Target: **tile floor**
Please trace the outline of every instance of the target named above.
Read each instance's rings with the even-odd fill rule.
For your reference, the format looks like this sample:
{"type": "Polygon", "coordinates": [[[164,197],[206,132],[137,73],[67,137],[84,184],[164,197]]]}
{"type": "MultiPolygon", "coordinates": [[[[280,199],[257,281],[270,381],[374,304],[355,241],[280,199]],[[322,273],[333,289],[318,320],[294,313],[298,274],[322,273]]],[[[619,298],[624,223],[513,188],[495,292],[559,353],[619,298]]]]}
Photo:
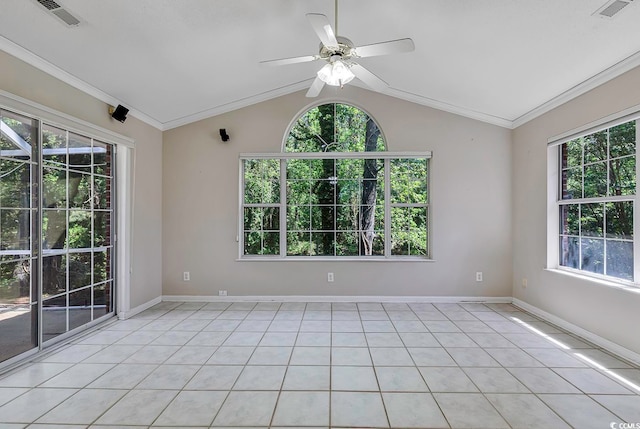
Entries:
{"type": "Polygon", "coordinates": [[[381,428],[619,428],[621,423],[640,423],[640,369],[509,304],[343,303],[281,303],[277,302],[181,303],[164,302],[126,321],[117,321],[76,339],[52,353],[0,377],[0,428],[87,428],[240,427],[265,428],[295,427],[338,428],[358,427],[381,428]]]}

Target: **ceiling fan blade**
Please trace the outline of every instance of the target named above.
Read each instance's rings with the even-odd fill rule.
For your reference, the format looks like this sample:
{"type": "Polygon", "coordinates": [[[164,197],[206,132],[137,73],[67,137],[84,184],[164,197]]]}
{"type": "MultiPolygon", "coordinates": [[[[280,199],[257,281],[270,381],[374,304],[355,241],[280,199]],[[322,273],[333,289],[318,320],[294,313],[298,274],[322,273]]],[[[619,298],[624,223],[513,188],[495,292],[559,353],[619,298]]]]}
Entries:
{"type": "Polygon", "coordinates": [[[354,48],[355,52],[355,57],[368,57],[385,55],[415,51],[415,45],[411,38],[402,39],[372,44],[354,48]]]}
{"type": "Polygon", "coordinates": [[[306,97],[312,98],[318,96],[324,86],[325,83],[318,77],[316,77],[306,94],[306,97]]]}
{"type": "Polygon", "coordinates": [[[304,56],[272,60],[262,61],[259,63],[264,65],[273,66],[279,66],[293,64],[314,61],[320,58],[316,55],[311,55],[307,56],[304,56]]]}
{"type": "Polygon", "coordinates": [[[358,64],[353,63],[350,68],[354,75],[368,86],[374,90],[379,92],[383,92],[388,86],[388,84],[365,68],[358,64]]]}
{"type": "Polygon", "coordinates": [[[338,43],[334,32],[327,17],[321,14],[314,14],[310,13],[305,15],[311,24],[315,32],[318,36],[324,46],[329,47],[338,48],[338,43]]]}

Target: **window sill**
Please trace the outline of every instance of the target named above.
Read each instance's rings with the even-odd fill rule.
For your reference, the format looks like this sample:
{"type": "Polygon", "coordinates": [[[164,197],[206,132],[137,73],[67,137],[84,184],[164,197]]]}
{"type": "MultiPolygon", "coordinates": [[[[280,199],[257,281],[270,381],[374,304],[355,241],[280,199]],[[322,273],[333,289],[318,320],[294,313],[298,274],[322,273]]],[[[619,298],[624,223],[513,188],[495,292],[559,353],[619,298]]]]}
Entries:
{"type": "Polygon", "coordinates": [[[567,276],[594,283],[604,286],[618,289],[633,293],[640,294],[640,285],[636,283],[610,280],[593,276],[572,270],[559,268],[546,268],[545,271],[567,276]]]}
{"type": "Polygon", "coordinates": [[[392,262],[414,262],[418,263],[429,262],[436,262],[436,260],[432,259],[417,257],[403,257],[383,258],[385,257],[373,258],[345,257],[281,257],[277,256],[271,257],[258,257],[251,257],[237,258],[235,262],[381,262],[385,263],[392,262]]]}

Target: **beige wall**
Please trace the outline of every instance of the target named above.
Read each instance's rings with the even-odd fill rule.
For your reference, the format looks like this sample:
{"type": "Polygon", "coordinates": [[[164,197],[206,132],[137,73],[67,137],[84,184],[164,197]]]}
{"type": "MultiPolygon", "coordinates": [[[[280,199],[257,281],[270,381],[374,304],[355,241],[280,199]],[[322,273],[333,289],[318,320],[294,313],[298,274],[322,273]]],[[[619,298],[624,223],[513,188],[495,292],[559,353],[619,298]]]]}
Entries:
{"type": "Polygon", "coordinates": [[[283,138],[288,126],[300,111],[315,101],[304,97],[303,91],[163,132],[163,294],[168,295],[217,295],[219,290],[227,290],[229,295],[345,295],[510,296],[512,275],[511,252],[511,136],[508,130],[350,86],[341,90],[327,89],[328,99],[350,102],[367,110],[377,121],[384,133],[390,151],[433,151],[431,182],[433,262],[354,262],[338,261],[238,262],[238,154],[245,152],[280,152],[283,138]],[[223,144],[218,137],[218,128],[226,128],[232,139],[223,144]],[[484,282],[475,281],[475,271],[484,271],[484,282]],[[327,272],[335,272],[335,283],[326,283],[327,272]],[[191,282],[182,282],[183,271],[191,272],[191,282]]]}
{"type": "Polygon", "coordinates": [[[162,132],[130,116],[124,124],[114,121],[108,116],[106,104],[15,58],[0,50],[0,89],[125,136],[135,140],[135,154],[136,160],[133,238],[134,247],[132,256],[134,267],[131,280],[130,303],[132,307],[141,305],[161,295],[161,286],[162,208],[162,192],[161,188],[162,176],[162,132]]]}
{"type": "Polygon", "coordinates": [[[640,293],[605,286],[596,282],[576,278],[546,270],[547,228],[546,220],[547,202],[547,139],[640,104],[640,67],[593,90],[514,130],[513,135],[513,257],[514,263],[513,296],[600,336],[640,354],[640,336],[637,331],[640,321],[640,293]],[[528,278],[528,288],[522,288],[522,278],[528,278]]]}

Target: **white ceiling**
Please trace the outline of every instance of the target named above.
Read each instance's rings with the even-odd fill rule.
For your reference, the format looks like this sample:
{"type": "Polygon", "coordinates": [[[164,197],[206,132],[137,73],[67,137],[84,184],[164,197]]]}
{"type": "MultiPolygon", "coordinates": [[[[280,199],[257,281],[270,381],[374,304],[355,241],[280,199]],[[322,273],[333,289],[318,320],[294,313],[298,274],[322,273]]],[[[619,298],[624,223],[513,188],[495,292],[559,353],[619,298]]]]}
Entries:
{"type": "MultiPolygon", "coordinates": [[[[304,14],[321,13],[334,20],[334,0],[55,0],[82,22],[78,27],[67,27],[33,0],[1,0],[0,21],[0,48],[27,61],[108,102],[118,102],[132,109],[132,114],[163,130],[308,87],[322,63],[316,62],[279,67],[260,66],[260,60],[316,54],[319,42],[304,14]]],[[[361,64],[390,84],[390,95],[512,128],[596,83],[640,64],[640,0],[629,6],[611,20],[592,15],[606,0],[342,0],[339,4],[338,34],[350,38],[357,46],[406,37],[414,39],[416,52],[359,60],[361,64]]]]}

